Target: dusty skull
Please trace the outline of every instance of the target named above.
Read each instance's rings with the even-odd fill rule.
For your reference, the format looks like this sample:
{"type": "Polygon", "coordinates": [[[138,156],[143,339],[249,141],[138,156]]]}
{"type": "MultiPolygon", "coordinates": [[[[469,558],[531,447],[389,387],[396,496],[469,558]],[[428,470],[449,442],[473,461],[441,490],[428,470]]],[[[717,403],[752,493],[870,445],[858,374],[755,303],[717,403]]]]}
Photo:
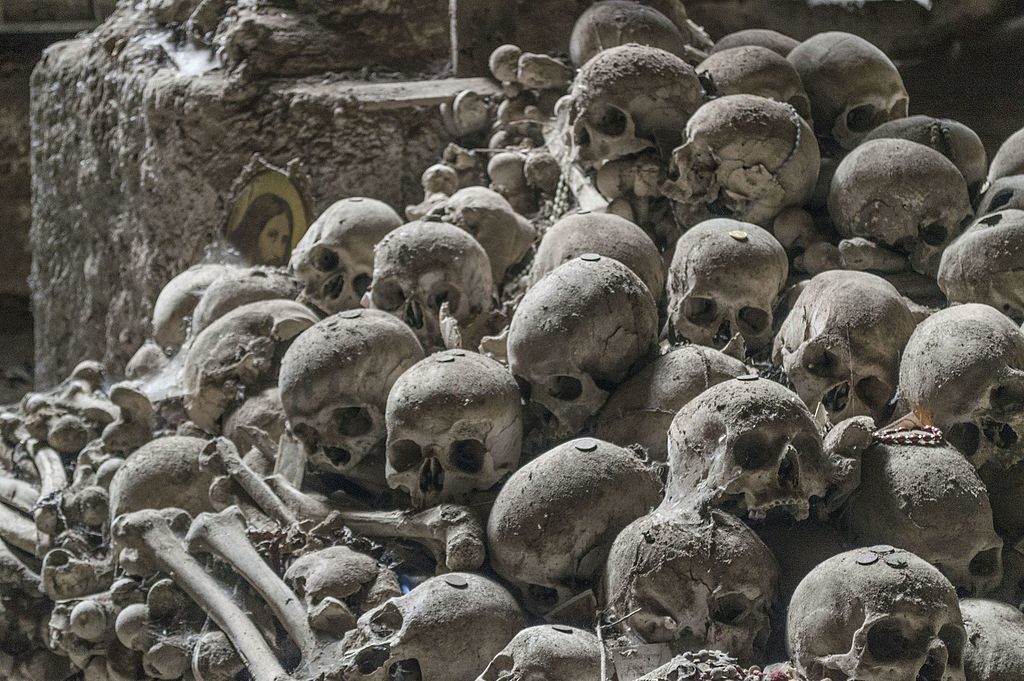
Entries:
{"type": "Polygon", "coordinates": [[[200,264],[192,267],[170,280],[161,291],[153,307],[152,320],[152,338],[163,351],[174,352],[184,344],[188,333],[190,317],[208,287],[232,268],[221,264],[200,264]]]}
{"type": "Polygon", "coordinates": [[[669,473],[665,498],[676,502],[702,497],[714,504],[756,520],[764,519],[769,511],[777,510],[801,519],[808,517],[812,498],[824,496],[828,483],[829,465],[823,452],[822,440],[811,414],[796,394],[774,382],[752,376],[722,382],[706,390],[684,406],[673,419],[668,435],[669,473]]]}
{"type": "Polygon", "coordinates": [[[115,473],[109,484],[109,505],[111,522],[119,515],[149,508],[163,508],[172,506],[193,514],[213,510],[209,494],[209,488],[212,481],[212,475],[200,466],[200,455],[208,442],[200,438],[183,436],[168,436],[154,439],[136,450],[115,473]]]}
{"type": "Polygon", "coordinates": [[[693,68],[674,55],[658,48],[634,44],[628,44],[602,51],[581,67],[572,86],[569,112],[574,154],[580,161],[596,164],[652,148],[665,155],[676,145],[688,118],[700,105],[704,97],[704,91],[693,68]]]}
{"type": "Polygon", "coordinates": [[[451,350],[432,355],[411,367],[394,383],[387,400],[386,418],[387,432],[387,484],[409,494],[417,507],[432,506],[445,501],[461,502],[473,490],[486,490],[516,468],[520,457],[523,427],[518,386],[506,367],[480,354],[459,350],[451,350]]]}
{"type": "Polygon", "coordinates": [[[955,589],[939,571],[912,553],[886,545],[842,553],[819,564],[797,587],[790,604],[787,620],[787,649],[798,669],[812,681],[828,678],[838,680],[888,681],[917,679],[923,681],[964,681],[964,652],[966,637],[955,589]]]}
{"type": "Polygon", "coordinates": [[[667,179],[661,191],[673,200],[677,219],[686,226],[717,216],[730,217],[766,226],[785,207],[802,205],[810,198],[818,178],[820,161],[818,145],[810,127],[792,106],[754,95],[738,94],[717,98],[702,106],[687,122],[683,144],[673,151],[667,179]]]}
{"type": "Polygon", "coordinates": [[[673,417],[685,404],[713,385],[747,374],[744,363],[715,349],[694,345],[685,345],[673,349],[649,364],[619,387],[610,397],[598,416],[595,433],[598,437],[622,446],[637,444],[643,446],[651,460],[665,461],[667,457],[667,433],[673,417]]]}
{"type": "Polygon", "coordinates": [[[291,340],[318,321],[313,312],[301,304],[288,300],[272,300],[242,305],[214,321],[197,336],[188,350],[183,370],[186,411],[190,419],[206,432],[217,433],[224,415],[236,404],[243,401],[247,395],[262,391],[276,380],[280,357],[291,340]]]}
{"type": "Polygon", "coordinates": [[[657,344],[657,310],[650,292],[637,275],[616,260],[594,254],[586,254],[557,267],[528,290],[514,313],[508,332],[508,355],[509,365],[527,400],[543,414],[555,420],[549,425],[563,437],[570,437],[578,433],[587,419],[596,414],[613,388],[625,379],[631,368],[650,353],[657,344]]]}
{"type": "Polygon", "coordinates": [[[668,310],[668,330],[671,337],[718,348],[723,348],[736,333],[741,334],[748,348],[757,349],[770,343],[772,334],[773,306],[784,286],[788,275],[788,259],[782,245],[767,231],[753,224],[723,218],[702,222],[684,233],[677,243],[667,280],[668,310]]]}
{"type": "Polygon", "coordinates": [[[866,135],[862,141],[887,138],[903,139],[926,145],[941,153],[954,163],[963,176],[973,196],[985,182],[987,167],[987,155],[981,139],[972,129],[957,121],[921,115],[917,115],[886,122],[880,125],[866,135]]]}
{"type": "Polygon", "coordinates": [[[993,157],[989,168],[988,179],[990,184],[1001,178],[1015,176],[1024,174],[1024,127],[1014,133],[1004,141],[993,157]]]}
{"type": "Polygon", "coordinates": [[[909,99],[901,77],[896,67],[880,49],[858,36],[842,32],[824,32],[811,37],[792,49],[787,57],[797,70],[809,97],[816,132],[819,136],[834,139],[843,149],[853,149],[870,130],[887,121],[907,116],[909,99]]]}
{"type": "Polygon", "coordinates": [[[280,379],[281,401],[293,433],[303,442],[313,466],[336,473],[350,471],[372,454],[380,454],[381,478],[383,474],[383,453],[386,436],[385,407],[390,388],[403,372],[424,356],[422,348],[412,331],[399,320],[384,312],[372,310],[353,310],[342,312],[322,320],[296,339],[282,360],[280,379]]]}
{"type": "Polygon", "coordinates": [[[403,596],[391,599],[360,617],[355,628],[344,638],[342,664],[345,679],[372,681],[387,681],[391,679],[444,679],[448,681],[472,681],[488,663],[525,625],[525,617],[512,595],[497,583],[479,575],[468,573],[450,573],[429,579],[403,596]]]}
{"type": "Polygon", "coordinates": [[[937,567],[962,594],[984,596],[998,585],[1002,578],[1002,541],[994,531],[992,510],[985,487],[972,465],[953,447],[876,443],[864,452],[861,465],[861,483],[847,503],[843,518],[852,545],[890,544],[902,547],[937,567]]]}
{"type": "Polygon", "coordinates": [[[193,313],[190,333],[195,336],[215,321],[232,310],[249,303],[279,299],[294,299],[298,296],[300,284],[281,268],[254,266],[237,269],[229,269],[209,285],[203,294],[193,313]]]}
{"type": "Polygon", "coordinates": [[[519,587],[525,607],[535,615],[548,612],[569,597],[586,589],[601,572],[610,546],[616,535],[629,523],[650,511],[660,500],[660,483],[654,470],[634,452],[599,440],[581,438],[557,446],[525,465],[512,475],[499,493],[489,517],[487,529],[488,552],[493,570],[519,587]]]}
{"type": "Polygon", "coordinates": [[[843,159],[832,178],[828,199],[828,211],[839,234],[844,237],[863,237],[908,255],[913,268],[924,275],[935,276],[943,249],[959,235],[972,212],[966,182],[957,167],[939,152],[918,143],[899,139],[878,139],[861,144],[843,159]]]}
{"type": "Polygon", "coordinates": [[[378,607],[390,598],[400,596],[402,592],[394,572],[370,557],[343,546],[333,546],[305,554],[292,563],[284,574],[284,580],[306,604],[310,622],[313,628],[341,638],[347,631],[354,628],[357,618],[366,611],[378,607]]]}
{"type": "Polygon", "coordinates": [[[750,46],[764,47],[773,51],[781,56],[786,57],[801,42],[791,37],[770,29],[745,29],[728,34],[719,39],[711,50],[712,54],[737,47],[750,46]]]}
{"type": "Polygon", "coordinates": [[[569,39],[570,53],[573,64],[580,67],[601,51],[607,49],[631,43],[659,48],[683,59],[687,56],[687,42],[677,25],[656,9],[631,0],[604,0],[595,3],[585,10],[576,21],[569,39]]]}
{"type": "Polygon", "coordinates": [[[473,186],[458,190],[448,198],[444,205],[444,220],[463,229],[475,238],[486,252],[490,261],[492,280],[497,283],[502,281],[509,268],[521,261],[533,243],[537,232],[529,221],[517,213],[503,196],[492,190],[481,186],[473,186]]]}
{"type": "Polygon", "coordinates": [[[370,287],[373,270],[373,247],[388,233],[402,225],[402,220],[393,209],[381,201],[360,197],[353,197],[337,201],[327,208],[310,227],[292,252],[289,267],[304,284],[304,298],[327,314],[359,307],[361,298],[370,287]]]}
{"type": "Polygon", "coordinates": [[[981,217],[943,252],[938,272],[938,284],[951,303],[984,303],[1001,311],[1017,323],[1024,323],[1024,249],[1024,210],[1007,209],[981,217]]]}
{"type": "Polygon", "coordinates": [[[883,422],[898,385],[900,356],[915,326],[914,317],[896,288],[880,277],[863,272],[836,270],[817,275],[804,287],[774,340],[774,361],[782,366],[796,391],[811,409],[823,405],[833,423],[858,415],[868,415],[883,422]]]}
{"type": "Polygon", "coordinates": [[[1007,468],[1024,457],[1024,332],[1002,313],[986,305],[964,304],[936,312],[919,324],[908,342],[901,360],[899,393],[920,418],[941,428],[949,441],[979,469],[990,461],[1007,468]]]}
{"type": "Polygon", "coordinates": [[[664,261],[653,241],[639,226],[614,214],[580,211],[562,218],[546,231],[534,258],[531,276],[534,283],[564,262],[588,253],[593,253],[615,259],[630,268],[645,283],[655,300],[661,297],[665,281],[664,261]]]}
{"type": "Polygon", "coordinates": [[[578,628],[556,625],[540,625],[526,628],[518,633],[509,643],[490,663],[476,681],[588,681],[600,677],[601,659],[604,648],[593,633],[578,628]]]}
{"type": "Polygon", "coordinates": [[[649,643],[669,643],[674,654],[706,648],[720,649],[748,664],[763,663],[770,628],[769,612],[774,600],[779,571],[774,557],[753,531],[734,516],[715,509],[702,513],[686,507],[664,505],[625,528],[616,538],[608,558],[604,583],[608,619],[622,620],[622,627],[649,643]]]}
{"type": "Polygon", "coordinates": [[[799,76],[792,64],[783,56],[766,47],[748,45],[721,50],[717,50],[697,67],[698,73],[711,80],[716,96],[740,94],[756,95],[791,105],[806,122],[811,120],[810,103],[799,76]]]}
{"type": "Polygon", "coordinates": [[[447,303],[450,315],[463,327],[471,326],[487,316],[492,306],[493,288],[490,261],[483,247],[463,229],[439,221],[425,220],[407,224],[389,233],[374,249],[373,281],[369,297],[369,307],[386,311],[403,321],[413,330],[425,349],[442,348],[439,314],[442,305],[447,303]]]}
{"type": "Polygon", "coordinates": [[[1018,608],[996,601],[981,599],[962,599],[960,605],[968,641],[965,649],[964,662],[967,681],[1012,681],[1019,677],[1024,667],[1024,646],[1020,645],[1024,637],[1024,615],[1018,608]]]}

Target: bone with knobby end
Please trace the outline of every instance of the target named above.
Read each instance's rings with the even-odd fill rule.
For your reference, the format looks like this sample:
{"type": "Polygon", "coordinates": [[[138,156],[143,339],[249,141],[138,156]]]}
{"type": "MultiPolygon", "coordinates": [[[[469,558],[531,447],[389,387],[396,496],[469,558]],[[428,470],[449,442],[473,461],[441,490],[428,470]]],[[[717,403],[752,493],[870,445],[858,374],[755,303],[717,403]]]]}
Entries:
{"type": "Polygon", "coordinates": [[[282,475],[272,475],[263,480],[284,504],[297,515],[305,520],[311,520],[315,522],[319,522],[325,519],[337,509],[319,498],[310,495],[302,491],[292,484],[288,478],[282,475]]]}
{"type": "Polygon", "coordinates": [[[165,512],[149,509],[124,514],[116,519],[113,533],[120,543],[141,553],[161,571],[170,575],[177,586],[208,614],[213,621],[227,636],[256,681],[288,681],[293,678],[286,673],[256,626],[215,579],[208,574],[203,566],[185,550],[180,539],[172,531],[169,519],[165,512]]]}
{"type": "Polygon", "coordinates": [[[336,517],[352,530],[370,536],[404,538],[414,540],[425,545],[434,553],[439,568],[444,567],[450,571],[472,571],[479,568],[485,557],[484,532],[479,519],[463,506],[444,504],[421,512],[405,511],[339,511],[336,517]]]}
{"type": "Polygon", "coordinates": [[[39,539],[39,531],[32,520],[6,505],[0,504],[0,538],[15,547],[33,555],[37,555],[37,543],[39,539]]]}
{"type": "Polygon", "coordinates": [[[233,443],[228,439],[221,437],[209,443],[200,456],[200,465],[226,475],[236,482],[258,507],[283,526],[288,526],[297,522],[296,516],[261,478],[244,463],[233,443]]]}
{"type": "MultiPolygon", "coordinates": [[[[7,586],[16,587],[28,593],[35,593],[41,590],[41,580],[39,575],[34,572],[26,565],[12,552],[4,541],[0,541],[0,586],[7,586]]],[[[25,519],[26,528],[34,533],[35,529],[27,519],[25,519]]],[[[3,530],[0,526],[0,537],[7,538],[3,536],[3,530]]],[[[32,544],[33,550],[35,545],[34,539],[32,544]]],[[[4,524],[0,518],[0,525],[4,524]]]]}
{"type": "Polygon", "coordinates": [[[201,513],[193,521],[185,540],[189,551],[211,553],[228,564],[254,588],[269,605],[299,649],[307,665],[314,657],[318,643],[309,622],[306,609],[295,594],[262,558],[248,540],[245,521],[239,509],[233,505],[218,513],[201,513]]]}
{"type": "Polygon", "coordinates": [[[34,505],[40,497],[39,490],[30,484],[21,480],[5,477],[0,477],[0,502],[26,514],[31,513],[34,505]]]}

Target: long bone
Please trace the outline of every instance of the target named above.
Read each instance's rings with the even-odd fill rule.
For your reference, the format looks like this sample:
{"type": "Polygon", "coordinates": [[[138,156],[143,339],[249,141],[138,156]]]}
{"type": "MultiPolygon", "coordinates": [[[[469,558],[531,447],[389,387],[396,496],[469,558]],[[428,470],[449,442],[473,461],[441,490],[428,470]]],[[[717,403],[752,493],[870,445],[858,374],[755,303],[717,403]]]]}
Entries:
{"type": "Polygon", "coordinates": [[[300,650],[304,662],[308,664],[315,656],[317,649],[317,639],[309,623],[307,611],[299,598],[277,575],[252,546],[247,536],[245,520],[240,510],[233,505],[218,513],[201,513],[194,519],[185,539],[188,551],[192,553],[210,553],[227,563],[255,589],[271,608],[300,650]]]}
{"type": "Polygon", "coordinates": [[[69,482],[60,454],[55,450],[37,441],[30,441],[28,447],[39,475],[40,485],[37,507],[34,512],[35,522],[40,531],[46,533],[51,533],[56,530],[57,524],[55,496],[68,487],[69,482]]]}
{"type": "Polygon", "coordinates": [[[120,544],[137,552],[142,560],[173,577],[174,582],[211,617],[213,621],[227,636],[239,654],[255,681],[288,681],[295,678],[286,673],[254,623],[230,597],[228,593],[183,546],[171,525],[174,514],[187,515],[177,509],[165,509],[161,511],[148,509],[123,514],[115,520],[111,533],[120,544]]]}
{"type": "Polygon", "coordinates": [[[200,456],[200,465],[214,473],[230,477],[252,500],[262,511],[285,527],[298,522],[295,514],[266,483],[263,479],[248,467],[242,459],[235,445],[228,439],[221,437],[209,443],[200,456]]]}
{"type": "Polygon", "coordinates": [[[38,531],[32,520],[6,505],[0,504],[0,538],[15,547],[33,555],[37,554],[38,531]]]}
{"type": "Polygon", "coordinates": [[[0,587],[8,586],[18,588],[28,593],[34,593],[40,590],[41,581],[39,576],[8,548],[4,542],[0,541],[0,587]]]}
{"type": "Polygon", "coordinates": [[[33,506],[39,498],[39,490],[29,483],[14,478],[0,477],[0,502],[26,514],[31,514],[33,506]]]}

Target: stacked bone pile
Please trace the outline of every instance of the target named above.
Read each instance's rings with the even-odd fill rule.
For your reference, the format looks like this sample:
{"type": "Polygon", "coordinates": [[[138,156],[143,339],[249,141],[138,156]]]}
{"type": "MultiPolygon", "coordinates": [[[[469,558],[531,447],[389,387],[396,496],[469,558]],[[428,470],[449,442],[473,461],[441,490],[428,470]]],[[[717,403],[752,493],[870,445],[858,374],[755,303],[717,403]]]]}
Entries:
{"type": "Polygon", "coordinates": [[[201,264],[169,281],[152,311],[152,337],[112,386],[97,363],[82,362],[65,382],[0,414],[0,677],[22,681],[244,680],[563,681],[697,680],[1019,681],[1024,678],[1024,439],[1024,132],[1008,140],[989,167],[977,136],[956,121],[911,116],[899,73],[883,53],[852,35],[826,32],[800,43],[768,31],[743,32],[712,44],[698,27],[640,5],[611,0],[586,11],[573,31],[572,62],[503,45],[490,61],[506,95],[494,102],[466,91],[443,109],[463,138],[423,175],[426,198],[406,216],[371,198],[342,198],[319,217],[283,269],[201,264]]]}

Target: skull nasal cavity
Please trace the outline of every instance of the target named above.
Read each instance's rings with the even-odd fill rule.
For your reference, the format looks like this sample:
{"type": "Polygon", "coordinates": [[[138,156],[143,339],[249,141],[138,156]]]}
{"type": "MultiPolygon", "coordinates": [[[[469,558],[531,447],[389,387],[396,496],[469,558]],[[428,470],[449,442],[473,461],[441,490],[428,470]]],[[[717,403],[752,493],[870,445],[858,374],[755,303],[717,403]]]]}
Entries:
{"type": "Polygon", "coordinates": [[[336,410],[334,415],[337,420],[339,433],[344,436],[351,437],[355,437],[367,434],[372,429],[373,425],[372,419],[364,408],[356,407],[349,407],[336,410]]]}
{"type": "Polygon", "coordinates": [[[778,473],[778,482],[781,487],[788,489],[793,489],[799,487],[799,469],[792,452],[789,452],[784,458],[780,466],[778,473]]]}
{"type": "Polygon", "coordinates": [[[557,376],[549,390],[549,394],[557,399],[565,401],[571,401],[577,399],[582,395],[583,389],[581,382],[575,378],[570,376],[557,376]]]}

